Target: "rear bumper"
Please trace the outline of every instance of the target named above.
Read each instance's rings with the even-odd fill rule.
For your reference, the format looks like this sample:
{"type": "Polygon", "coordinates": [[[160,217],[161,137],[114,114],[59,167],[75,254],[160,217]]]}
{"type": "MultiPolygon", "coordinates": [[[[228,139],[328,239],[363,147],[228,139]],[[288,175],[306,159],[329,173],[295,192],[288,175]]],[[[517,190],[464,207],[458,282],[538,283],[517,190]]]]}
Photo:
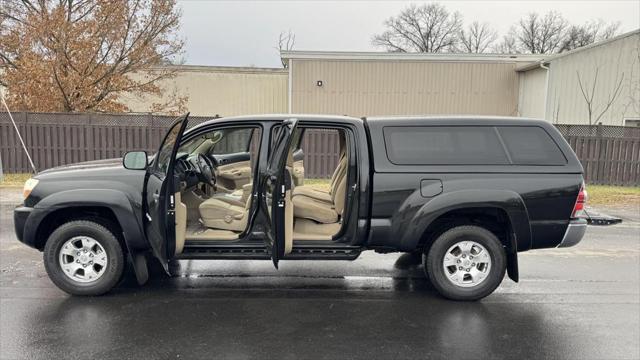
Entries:
{"type": "Polygon", "coordinates": [[[575,245],[579,243],[582,239],[586,231],[587,227],[587,221],[583,219],[577,219],[570,222],[565,232],[563,239],[557,247],[559,248],[570,247],[575,245]]]}

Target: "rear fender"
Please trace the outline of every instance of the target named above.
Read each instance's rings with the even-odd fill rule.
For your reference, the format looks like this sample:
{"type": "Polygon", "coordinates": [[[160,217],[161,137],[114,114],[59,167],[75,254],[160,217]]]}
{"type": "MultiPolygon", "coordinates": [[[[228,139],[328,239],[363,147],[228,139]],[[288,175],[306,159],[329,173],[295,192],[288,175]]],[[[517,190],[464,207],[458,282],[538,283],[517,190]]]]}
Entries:
{"type": "Polygon", "coordinates": [[[509,275],[514,281],[518,281],[517,252],[530,249],[532,240],[531,231],[527,209],[520,195],[512,191],[504,190],[464,190],[449,192],[435,197],[424,205],[416,212],[409,225],[403,232],[399,229],[393,229],[391,233],[403,234],[401,241],[402,250],[409,251],[417,248],[422,237],[432,223],[441,216],[451,211],[464,209],[483,208],[495,208],[504,210],[508,217],[511,224],[512,232],[509,237],[509,243],[506,247],[508,260],[508,269],[509,275]]]}

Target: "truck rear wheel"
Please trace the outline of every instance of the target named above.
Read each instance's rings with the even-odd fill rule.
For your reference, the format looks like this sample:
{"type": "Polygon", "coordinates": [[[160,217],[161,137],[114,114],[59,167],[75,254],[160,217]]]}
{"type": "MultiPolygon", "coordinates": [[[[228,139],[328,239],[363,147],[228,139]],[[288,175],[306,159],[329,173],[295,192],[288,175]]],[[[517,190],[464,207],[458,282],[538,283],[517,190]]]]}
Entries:
{"type": "Polygon", "coordinates": [[[483,298],[490,294],[498,287],[505,275],[506,263],[506,257],[504,249],[499,239],[491,232],[479,226],[464,225],[452,228],[441,234],[432,245],[425,257],[423,257],[425,271],[431,282],[441,295],[452,300],[471,301],[483,298]]]}
{"type": "Polygon", "coordinates": [[[125,265],[123,250],[119,242],[113,234],[102,225],[91,221],[79,220],[65,223],[53,231],[46,243],[43,256],[46,270],[53,283],[65,292],[74,295],[101,295],[112,289],[118,282],[122,276],[125,265]]]}

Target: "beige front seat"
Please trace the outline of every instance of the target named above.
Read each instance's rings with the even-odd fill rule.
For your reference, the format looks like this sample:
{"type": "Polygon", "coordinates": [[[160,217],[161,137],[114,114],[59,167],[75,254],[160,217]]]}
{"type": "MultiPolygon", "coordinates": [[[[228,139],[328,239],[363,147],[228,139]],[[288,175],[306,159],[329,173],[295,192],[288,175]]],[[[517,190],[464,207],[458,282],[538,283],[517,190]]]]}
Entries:
{"type": "Polygon", "coordinates": [[[239,232],[244,231],[247,225],[248,215],[250,202],[250,198],[247,198],[243,206],[239,206],[216,198],[210,198],[199,204],[199,210],[202,223],[207,227],[210,228],[235,231],[239,232]]]}
{"type": "Polygon", "coordinates": [[[254,184],[251,183],[243,185],[242,189],[237,190],[231,193],[227,193],[221,192],[215,194],[211,196],[211,198],[223,201],[228,203],[232,205],[243,207],[248,199],[251,195],[253,189],[253,185],[254,184]]]}

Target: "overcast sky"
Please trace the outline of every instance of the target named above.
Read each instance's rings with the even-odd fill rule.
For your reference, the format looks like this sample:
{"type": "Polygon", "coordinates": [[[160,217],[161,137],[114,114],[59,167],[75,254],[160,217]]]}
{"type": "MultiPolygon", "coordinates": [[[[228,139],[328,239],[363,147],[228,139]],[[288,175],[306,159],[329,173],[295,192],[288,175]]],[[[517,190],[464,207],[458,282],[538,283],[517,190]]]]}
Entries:
{"type": "MultiPolygon", "coordinates": [[[[371,36],[384,30],[383,21],[389,17],[398,13],[411,3],[421,4],[422,2],[388,1],[178,1],[183,13],[181,33],[186,41],[186,64],[200,65],[280,67],[279,54],[275,49],[280,32],[290,30],[296,34],[295,50],[378,51],[383,51],[371,45],[371,36]]],[[[500,34],[505,34],[516,21],[530,12],[544,13],[550,10],[560,11],[571,23],[583,23],[591,19],[600,18],[608,22],[619,21],[624,32],[640,28],[640,1],[599,1],[578,0],[566,1],[441,1],[449,10],[461,12],[466,24],[475,20],[491,23],[500,34]]]]}

